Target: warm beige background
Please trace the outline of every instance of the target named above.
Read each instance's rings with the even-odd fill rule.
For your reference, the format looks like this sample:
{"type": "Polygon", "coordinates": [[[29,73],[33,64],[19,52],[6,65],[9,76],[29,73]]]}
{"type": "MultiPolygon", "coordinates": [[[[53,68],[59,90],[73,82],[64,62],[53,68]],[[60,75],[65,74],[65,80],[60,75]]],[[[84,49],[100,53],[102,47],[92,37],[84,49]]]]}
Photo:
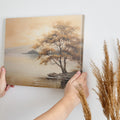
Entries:
{"type": "Polygon", "coordinates": [[[32,45],[34,44],[36,39],[41,38],[42,35],[45,34],[46,34],[52,30],[52,26],[58,21],[68,22],[68,20],[71,24],[72,25],[80,27],[80,28],[79,32],[81,36],[82,26],[82,22],[83,16],[81,15],[75,15],[71,16],[68,15],[64,16],[57,16],[41,17],[19,18],[12,18],[6,19],[6,48],[15,47],[26,45],[32,45]]]}

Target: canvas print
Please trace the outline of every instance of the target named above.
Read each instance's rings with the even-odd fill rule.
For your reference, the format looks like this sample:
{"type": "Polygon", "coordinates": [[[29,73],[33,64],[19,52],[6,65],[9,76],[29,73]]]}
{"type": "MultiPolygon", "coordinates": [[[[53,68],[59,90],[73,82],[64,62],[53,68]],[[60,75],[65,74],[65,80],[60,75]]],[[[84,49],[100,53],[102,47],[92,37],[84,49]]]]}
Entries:
{"type": "Polygon", "coordinates": [[[5,56],[4,63],[6,68],[7,74],[6,73],[7,79],[7,83],[11,85],[15,85],[32,86],[41,87],[64,88],[69,79],[79,70],[82,71],[83,46],[83,26],[84,16],[82,15],[67,15],[65,16],[57,16],[39,17],[17,18],[10,18],[6,19],[6,23],[5,46],[5,56]]]}

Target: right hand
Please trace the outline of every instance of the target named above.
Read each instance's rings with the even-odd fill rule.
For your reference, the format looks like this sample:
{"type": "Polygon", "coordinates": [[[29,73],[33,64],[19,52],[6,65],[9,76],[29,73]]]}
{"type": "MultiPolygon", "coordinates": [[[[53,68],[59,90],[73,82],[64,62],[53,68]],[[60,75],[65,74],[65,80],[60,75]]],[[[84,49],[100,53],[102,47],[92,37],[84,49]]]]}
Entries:
{"type": "Polygon", "coordinates": [[[83,73],[81,74],[79,70],[68,82],[65,88],[64,97],[66,98],[74,104],[74,106],[76,106],[80,103],[80,99],[78,95],[79,93],[79,91],[75,88],[79,88],[79,85],[81,85],[84,91],[85,96],[88,97],[89,93],[87,85],[87,73],[83,73]]]}

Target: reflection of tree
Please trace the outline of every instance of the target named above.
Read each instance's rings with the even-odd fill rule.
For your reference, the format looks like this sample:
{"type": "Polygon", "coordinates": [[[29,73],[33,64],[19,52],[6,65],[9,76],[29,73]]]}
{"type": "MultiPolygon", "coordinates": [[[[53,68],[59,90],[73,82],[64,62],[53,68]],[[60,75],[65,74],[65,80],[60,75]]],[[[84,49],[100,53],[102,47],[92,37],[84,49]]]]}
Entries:
{"type": "Polygon", "coordinates": [[[61,69],[62,73],[67,73],[67,68],[66,64],[68,59],[78,61],[76,62],[80,62],[80,35],[78,33],[79,28],[71,25],[70,23],[66,22],[67,23],[62,22],[58,22],[54,25],[53,26],[53,30],[49,33],[48,34],[43,36],[43,39],[38,39],[37,43],[33,46],[34,49],[41,48],[40,52],[39,53],[39,59],[41,60],[40,64],[46,64],[51,61],[51,62],[55,64],[61,69]]]}

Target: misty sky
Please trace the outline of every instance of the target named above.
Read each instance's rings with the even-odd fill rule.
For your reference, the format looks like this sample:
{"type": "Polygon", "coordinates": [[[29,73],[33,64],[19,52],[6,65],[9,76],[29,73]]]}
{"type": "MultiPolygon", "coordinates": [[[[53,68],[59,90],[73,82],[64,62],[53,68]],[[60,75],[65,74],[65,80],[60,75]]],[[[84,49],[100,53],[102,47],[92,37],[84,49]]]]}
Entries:
{"type": "Polygon", "coordinates": [[[82,24],[81,26],[82,20],[82,16],[80,15],[76,15],[72,16],[56,16],[52,17],[54,16],[48,17],[37,17],[21,18],[10,18],[6,19],[6,35],[5,39],[6,39],[5,43],[5,47],[8,48],[22,46],[29,45],[33,45],[37,39],[38,39],[44,34],[46,34],[52,30],[52,26],[55,22],[59,21],[63,21],[65,22],[69,21],[73,24],[71,25],[79,26],[81,28],[82,24]]]}

